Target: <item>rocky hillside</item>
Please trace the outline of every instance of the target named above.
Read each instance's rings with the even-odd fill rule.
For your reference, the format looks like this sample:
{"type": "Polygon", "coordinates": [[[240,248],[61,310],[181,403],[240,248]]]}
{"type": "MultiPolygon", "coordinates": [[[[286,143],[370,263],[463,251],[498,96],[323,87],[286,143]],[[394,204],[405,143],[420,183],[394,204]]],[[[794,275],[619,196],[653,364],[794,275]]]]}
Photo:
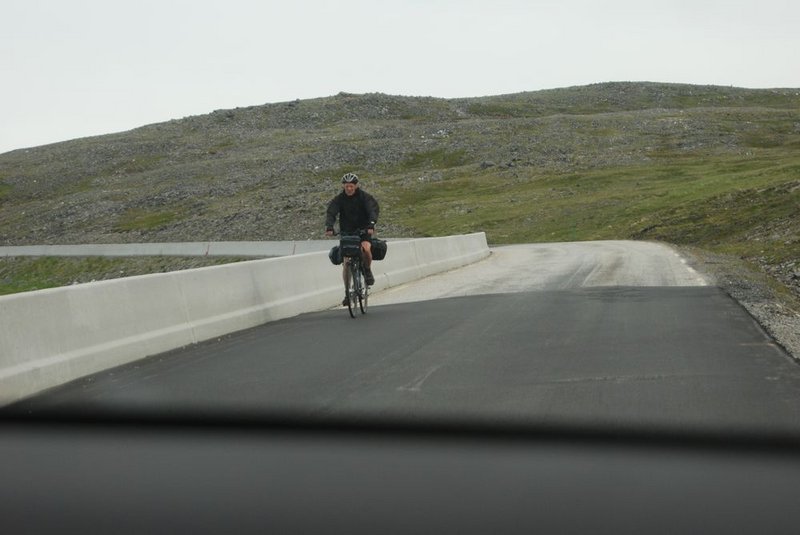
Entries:
{"type": "Polygon", "coordinates": [[[736,88],[647,83],[612,83],[465,100],[352,94],[226,110],[145,126],[131,131],[14,151],[0,155],[0,241],[1,245],[223,240],[319,239],[326,202],[339,190],[337,177],[351,169],[363,177],[365,187],[382,201],[381,232],[390,237],[486,230],[491,242],[610,238],[657,239],[714,248],[752,258],[790,285],[798,271],[798,197],[800,190],[800,90],[749,90],[736,88]],[[758,251],[737,247],[760,240],[758,251]]]}

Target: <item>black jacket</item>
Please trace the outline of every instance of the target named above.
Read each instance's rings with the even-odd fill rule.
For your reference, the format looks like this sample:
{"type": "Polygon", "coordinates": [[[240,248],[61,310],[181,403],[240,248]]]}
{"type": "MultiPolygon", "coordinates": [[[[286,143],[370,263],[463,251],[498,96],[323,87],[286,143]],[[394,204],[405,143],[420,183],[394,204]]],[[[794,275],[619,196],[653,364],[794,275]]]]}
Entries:
{"type": "Polygon", "coordinates": [[[340,232],[351,233],[364,229],[374,228],[379,216],[379,204],[375,198],[359,188],[352,197],[348,197],[344,191],[332,199],[328,204],[326,216],[326,230],[332,230],[337,217],[339,217],[340,232]]]}

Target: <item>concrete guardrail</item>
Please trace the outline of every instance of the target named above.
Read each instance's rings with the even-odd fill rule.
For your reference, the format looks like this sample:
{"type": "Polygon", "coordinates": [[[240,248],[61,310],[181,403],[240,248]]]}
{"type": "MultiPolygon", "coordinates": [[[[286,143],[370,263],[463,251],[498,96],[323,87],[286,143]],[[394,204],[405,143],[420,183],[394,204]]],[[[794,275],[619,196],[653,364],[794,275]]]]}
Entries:
{"type": "MultiPolygon", "coordinates": [[[[279,319],[332,307],[340,302],[343,294],[341,269],[328,261],[327,250],[337,242],[327,241],[325,251],[242,262],[219,266],[117,279],[17,294],[0,297],[0,406],[78,378],[139,359],[279,319]]],[[[485,233],[390,242],[386,260],[373,263],[376,291],[408,282],[477,261],[489,255],[485,233]]]]}

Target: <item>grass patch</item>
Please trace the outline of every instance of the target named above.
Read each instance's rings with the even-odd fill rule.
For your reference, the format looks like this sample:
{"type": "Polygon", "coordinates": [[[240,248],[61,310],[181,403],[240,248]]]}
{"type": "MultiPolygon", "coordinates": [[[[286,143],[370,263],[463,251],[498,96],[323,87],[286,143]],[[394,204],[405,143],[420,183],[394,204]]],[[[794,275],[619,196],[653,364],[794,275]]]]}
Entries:
{"type": "Polygon", "coordinates": [[[520,175],[511,179],[492,169],[477,175],[456,177],[447,181],[419,184],[394,192],[398,199],[400,223],[426,236],[485,231],[490,242],[495,244],[608,239],[656,239],[674,243],[695,245],[750,256],[769,249],[776,258],[800,257],[797,240],[798,222],[797,208],[800,204],[800,155],[764,153],[761,158],[702,157],[656,160],[652,165],[602,169],[570,174],[520,175]]]}
{"type": "Polygon", "coordinates": [[[186,213],[184,209],[149,210],[140,208],[136,208],[128,210],[120,216],[114,228],[118,231],[144,231],[153,230],[164,227],[184,217],[186,213]]]}
{"type": "Polygon", "coordinates": [[[11,192],[13,188],[11,185],[0,182],[0,202],[4,201],[5,199],[9,197],[11,192]]]}
{"type": "Polygon", "coordinates": [[[477,102],[467,105],[467,112],[471,115],[482,117],[497,117],[501,118],[520,117],[525,117],[538,114],[532,112],[531,108],[522,104],[516,103],[488,102],[484,103],[477,102]]]}
{"type": "Polygon", "coordinates": [[[104,273],[114,269],[115,260],[104,258],[67,258],[42,257],[38,258],[0,258],[0,294],[7,294],[48,288],[71,284],[75,282],[88,282],[95,279],[98,273],[104,273]]]}
{"type": "Polygon", "coordinates": [[[422,169],[446,169],[460,166],[467,163],[466,152],[463,150],[450,151],[444,148],[414,154],[408,157],[399,164],[399,172],[404,172],[422,169]]]}
{"type": "Polygon", "coordinates": [[[226,257],[157,257],[10,257],[0,258],[0,295],[31,291],[123,277],[195,268],[223,264],[245,260],[252,260],[252,258],[226,257]]]}
{"type": "Polygon", "coordinates": [[[208,148],[207,153],[213,155],[223,152],[236,147],[236,142],[232,139],[228,138],[217,143],[213,145],[208,148]]]}

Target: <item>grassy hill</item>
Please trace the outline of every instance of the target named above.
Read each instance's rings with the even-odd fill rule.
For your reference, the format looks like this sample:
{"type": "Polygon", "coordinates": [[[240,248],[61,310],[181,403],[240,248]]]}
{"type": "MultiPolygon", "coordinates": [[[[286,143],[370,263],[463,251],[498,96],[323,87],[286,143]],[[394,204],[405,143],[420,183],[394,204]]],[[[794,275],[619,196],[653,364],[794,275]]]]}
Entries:
{"type": "MultiPolygon", "coordinates": [[[[611,83],[472,99],[458,99],[340,94],[332,97],[225,110],[122,132],[0,154],[0,235],[2,244],[301,239],[320,238],[325,204],[339,189],[337,177],[353,170],[382,202],[381,232],[386,236],[425,236],[485,230],[492,244],[593,239],[654,239],[742,257],[797,291],[800,280],[800,89],[765,90],[655,83],[611,83]]],[[[11,261],[0,266],[0,281],[15,278],[11,261]]]]}

